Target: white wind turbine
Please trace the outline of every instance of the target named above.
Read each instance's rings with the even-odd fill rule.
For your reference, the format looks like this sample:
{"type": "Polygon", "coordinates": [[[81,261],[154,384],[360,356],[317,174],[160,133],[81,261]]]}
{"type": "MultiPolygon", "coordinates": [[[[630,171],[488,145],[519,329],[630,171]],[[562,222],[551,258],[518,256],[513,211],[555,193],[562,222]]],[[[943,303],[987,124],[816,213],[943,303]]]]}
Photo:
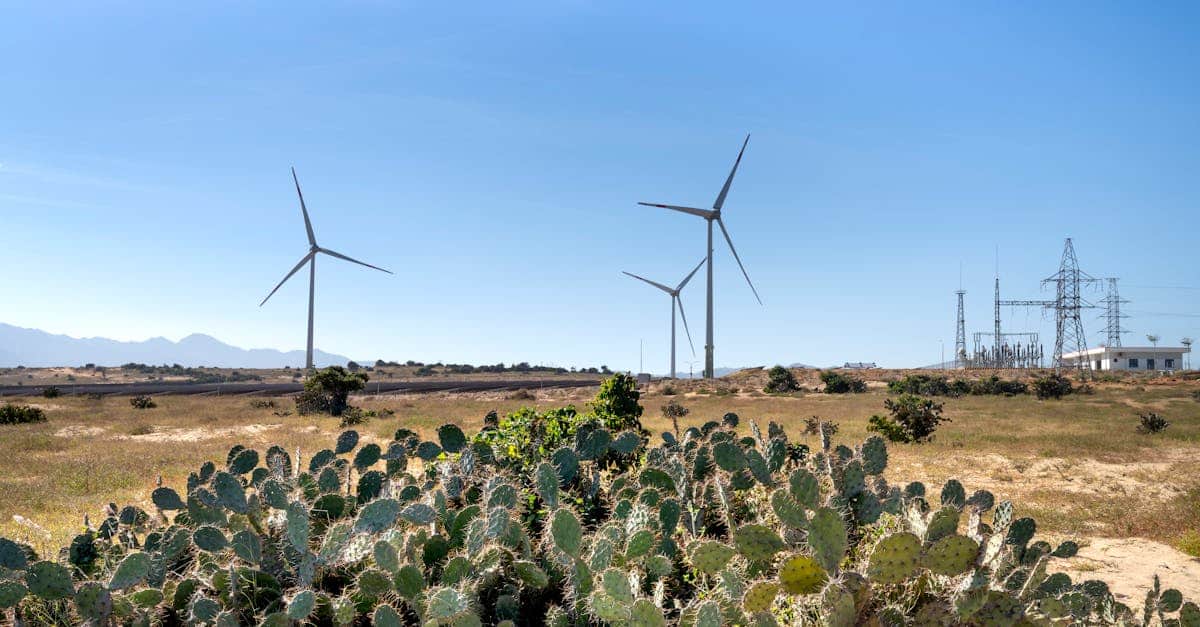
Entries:
{"type": "Polygon", "coordinates": [[[306,254],[295,266],[275,287],[259,305],[263,306],[281,286],[307,263],[309,267],[309,285],[308,318],[306,356],[306,370],[312,370],[314,366],[313,357],[314,308],[315,290],[315,264],[317,255],[321,253],[373,269],[392,274],[390,271],[357,260],[332,250],[320,247],[316,242],[313,228],[308,214],[295,171],[293,166],[292,171],[293,178],[299,198],[310,248],[306,254]]]}
{"type": "Polygon", "coordinates": [[[684,325],[693,356],[695,356],[694,345],[692,341],[680,295],[681,291],[703,264],[703,259],[674,289],[667,286],[637,275],[623,271],[624,274],[649,284],[665,292],[671,296],[671,304],[672,308],[671,319],[670,364],[670,378],[676,378],[676,362],[675,339],[676,335],[675,314],[677,306],[684,325]]]}
{"type": "Polygon", "coordinates": [[[736,173],[749,138],[748,134],[729,175],[717,197],[711,210],[691,207],[653,203],[639,202],[640,205],[669,209],[701,217],[707,221],[707,284],[705,365],[704,378],[714,378],[714,335],[713,312],[713,265],[712,261],[713,245],[713,222],[717,223],[734,257],[757,301],[762,305],[762,301],[752,283],[739,257],[721,217],[721,211],[733,179],[736,173]]]}

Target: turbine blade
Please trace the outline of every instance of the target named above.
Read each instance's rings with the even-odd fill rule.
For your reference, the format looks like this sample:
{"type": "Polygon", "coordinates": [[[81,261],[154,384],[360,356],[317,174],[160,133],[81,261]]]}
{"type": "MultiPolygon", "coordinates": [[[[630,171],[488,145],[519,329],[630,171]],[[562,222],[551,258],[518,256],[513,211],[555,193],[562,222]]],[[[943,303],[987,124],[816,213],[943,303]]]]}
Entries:
{"type": "Polygon", "coordinates": [[[308,239],[310,246],[316,246],[315,236],[298,181],[294,167],[291,168],[294,181],[301,205],[308,239]]]}
{"type": "Polygon", "coordinates": [[[675,290],[678,291],[682,290],[691,279],[694,275],[703,265],[708,258],[703,258],[700,262],[683,280],[675,290]]]}
{"type": "Polygon", "coordinates": [[[713,216],[714,212],[710,210],[681,206],[654,203],[638,202],[639,205],[668,209],[690,214],[709,219],[713,216]]]}
{"type": "Polygon", "coordinates": [[[640,280],[658,288],[670,294],[674,292],[670,288],[654,281],[645,278],[628,272],[623,271],[623,273],[633,278],[640,280]]]}
{"type": "Polygon", "coordinates": [[[693,358],[695,355],[694,344],[690,335],[690,330],[687,323],[686,316],[684,312],[684,308],[682,302],[681,297],[678,293],[675,294],[675,298],[678,303],[679,310],[688,339],[693,358]]]}
{"type": "Polygon", "coordinates": [[[717,222],[742,272],[747,282],[755,296],[759,304],[762,305],[762,302],[742,263],[729,234],[722,220],[718,218],[717,222]]]}
{"type": "Polygon", "coordinates": [[[309,252],[294,267],[275,287],[260,304],[260,307],[266,303],[269,299],[279,288],[308,262],[311,260],[314,254],[313,252],[309,252]]]}
{"type": "Polygon", "coordinates": [[[714,209],[718,211],[722,208],[724,202],[739,165],[750,136],[748,133],[746,138],[728,177],[717,198],[714,204],[714,209]]]}
{"type": "Polygon", "coordinates": [[[318,248],[318,251],[353,263],[384,272],[389,274],[393,274],[391,271],[357,260],[332,250],[323,248],[318,248]]]}

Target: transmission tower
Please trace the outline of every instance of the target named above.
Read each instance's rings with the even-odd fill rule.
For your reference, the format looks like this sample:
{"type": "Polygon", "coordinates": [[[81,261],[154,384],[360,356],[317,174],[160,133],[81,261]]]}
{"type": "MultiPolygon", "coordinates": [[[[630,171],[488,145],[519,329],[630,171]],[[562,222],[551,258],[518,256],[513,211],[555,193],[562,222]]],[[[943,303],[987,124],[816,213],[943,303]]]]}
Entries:
{"type": "Polygon", "coordinates": [[[1188,371],[1191,367],[1191,359],[1190,355],[1193,338],[1189,337],[1185,337],[1180,340],[1185,349],[1184,357],[1185,361],[1184,365],[1184,369],[1188,371]]]}
{"type": "Polygon", "coordinates": [[[956,333],[955,356],[955,368],[966,368],[967,362],[965,324],[964,303],[964,296],[966,292],[961,288],[955,292],[957,296],[957,312],[956,333]]]}
{"type": "Polygon", "coordinates": [[[1129,317],[1121,313],[1120,306],[1131,302],[1121,298],[1118,291],[1117,278],[1107,278],[1107,294],[1101,301],[1105,307],[1104,317],[1106,324],[1105,331],[1107,338],[1107,347],[1122,347],[1121,334],[1130,332],[1121,326],[1121,319],[1129,317]]]}
{"type": "MultiPolygon", "coordinates": [[[[1042,281],[1043,285],[1054,284],[1056,296],[1053,307],[1055,311],[1056,338],[1053,361],[1056,370],[1071,365],[1063,363],[1063,354],[1086,351],[1087,343],[1081,319],[1081,309],[1095,307],[1082,298],[1081,289],[1083,284],[1096,282],[1098,280],[1080,270],[1071,238],[1066,238],[1059,271],[1042,281]]],[[[1073,367],[1083,368],[1087,360],[1077,359],[1073,367]]]]}

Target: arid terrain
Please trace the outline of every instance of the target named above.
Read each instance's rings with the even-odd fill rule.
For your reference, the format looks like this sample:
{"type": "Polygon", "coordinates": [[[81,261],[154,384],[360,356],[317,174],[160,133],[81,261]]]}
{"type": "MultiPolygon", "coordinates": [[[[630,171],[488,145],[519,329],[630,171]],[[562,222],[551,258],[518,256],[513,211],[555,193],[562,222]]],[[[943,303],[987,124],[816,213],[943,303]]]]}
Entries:
{"type": "MultiPolygon", "coordinates": [[[[1200,453],[1200,380],[1132,379],[1094,382],[1090,393],[1039,402],[1033,395],[940,398],[951,421],[940,427],[932,443],[890,446],[889,481],[920,480],[933,487],[950,478],[959,478],[969,490],[984,488],[1014,502],[1018,513],[1035,517],[1040,533],[1052,539],[1075,538],[1083,545],[1080,555],[1068,562],[1076,577],[1108,580],[1125,603],[1133,603],[1155,572],[1190,598],[1200,597],[1200,479],[1195,461],[1200,453]],[[1146,436],[1135,432],[1138,411],[1156,411],[1172,423],[1164,433],[1146,436]]],[[[327,445],[340,429],[336,417],[296,415],[291,398],[160,396],[156,408],[139,410],[121,396],[98,399],[66,395],[57,398],[27,397],[6,400],[43,407],[49,419],[45,424],[0,426],[0,535],[18,538],[44,550],[65,545],[82,525],[79,512],[98,512],[110,501],[150,506],[149,495],[160,475],[167,484],[178,485],[205,459],[223,460],[230,446],[240,443],[261,449],[275,443],[306,456],[327,445]]],[[[716,382],[688,381],[649,384],[643,391],[644,426],[655,433],[672,428],[659,409],[672,398],[691,410],[682,423],[695,425],[735,411],[748,431],[748,421],[781,423],[792,438],[817,447],[817,436],[803,434],[805,419],[814,416],[839,424],[835,441],[854,445],[867,436],[867,417],[883,411],[887,380],[898,374],[874,370],[864,375],[870,382],[866,393],[837,395],[809,391],[786,395],[763,395],[764,372],[741,373],[716,382]]],[[[399,426],[430,436],[438,425],[453,421],[467,430],[479,427],[487,411],[507,412],[523,406],[585,405],[594,389],[510,393],[352,396],[353,405],[396,413],[356,427],[366,438],[385,443],[399,426]]],[[[815,371],[799,371],[802,386],[816,388],[815,371]]]]}

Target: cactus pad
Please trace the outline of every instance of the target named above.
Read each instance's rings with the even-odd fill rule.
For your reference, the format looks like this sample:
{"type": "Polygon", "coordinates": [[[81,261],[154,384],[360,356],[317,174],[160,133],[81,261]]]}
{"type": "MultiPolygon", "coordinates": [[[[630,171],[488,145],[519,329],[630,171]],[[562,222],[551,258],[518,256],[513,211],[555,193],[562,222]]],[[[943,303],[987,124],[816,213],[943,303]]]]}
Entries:
{"type": "Polygon", "coordinates": [[[744,525],[736,530],[733,535],[734,544],[738,552],[750,562],[764,562],[769,560],[778,552],[784,548],[784,543],[777,533],[764,525],[744,525]]]}
{"type": "Polygon", "coordinates": [[[581,522],[572,511],[564,508],[554,511],[550,527],[551,535],[555,546],[564,553],[572,557],[579,557],[582,547],[583,532],[581,522]]]}
{"type": "Polygon", "coordinates": [[[549,579],[546,573],[532,561],[518,560],[513,563],[514,572],[523,584],[529,588],[541,590],[549,585],[549,579]]]}
{"type": "Polygon", "coordinates": [[[429,441],[425,441],[416,446],[416,456],[426,462],[431,462],[438,458],[442,453],[442,448],[437,444],[429,441]]]}
{"type": "Polygon", "coordinates": [[[183,510],[186,506],[177,492],[169,487],[159,487],[152,492],[151,499],[154,504],[158,509],[166,511],[183,510]]]}
{"type": "Polygon", "coordinates": [[[200,550],[211,553],[216,553],[221,551],[228,547],[229,543],[223,532],[216,527],[209,525],[205,525],[197,529],[193,534],[193,541],[200,550]]]}
{"type": "Polygon", "coordinates": [[[316,594],[311,590],[303,590],[295,595],[287,604],[286,614],[288,618],[294,621],[299,621],[303,620],[309,616],[315,608],[316,604],[316,594]]]}
{"type": "Polygon", "coordinates": [[[120,563],[112,575],[108,587],[112,590],[121,590],[135,586],[145,580],[150,572],[151,562],[150,555],[139,552],[128,554],[120,563]]]}
{"type": "Polygon", "coordinates": [[[861,448],[862,470],[868,475],[878,475],[883,473],[887,466],[888,456],[885,442],[883,438],[877,435],[874,435],[865,440],[861,448]]]}
{"type": "MultiPolygon", "coordinates": [[[[415,503],[405,506],[399,513],[399,517],[414,525],[421,526],[432,524],[436,519],[436,511],[429,505],[422,503],[415,503]]],[[[391,505],[378,505],[380,519],[375,524],[370,524],[365,528],[382,529],[390,525],[394,518],[388,522],[383,522],[390,514],[393,508],[391,505]]],[[[370,504],[386,503],[386,499],[370,504]]],[[[363,513],[367,513],[367,508],[364,508],[363,513]]],[[[395,502],[397,508],[399,503],[395,502]]]]}
{"type": "Polygon", "coordinates": [[[705,541],[696,545],[691,551],[691,561],[694,568],[703,573],[712,575],[720,571],[736,552],[733,548],[716,541],[705,541]]]}
{"type": "Polygon", "coordinates": [[[630,623],[639,627],[665,627],[667,623],[662,611],[647,599],[637,599],[630,608],[630,623]]]}
{"type": "Polygon", "coordinates": [[[926,543],[933,543],[943,538],[957,533],[960,520],[960,511],[953,506],[947,505],[932,515],[924,535],[926,543]]]}
{"type": "Polygon", "coordinates": [[[101,583],[92,581],[83,583],[75,593],[75,603],[77,610],[81,617],[93,621],[97,624],[103,624],[107,621],[113,610],[113,600],[109,591],[101,583]]]}
{"type": "Polygon", "coordinates": [[[821,508],[815,512],[809,524],[808,541],[818,562],[829,572],[836,572],[839,565],[847,549],[847,531],[843,520],[837,511],[829,508],[821,508]]]}
{"type": "Polygon", "coordinates": [[[742,598],[742,606],[744,610],[752,614],[757,612],[769,610],[779,592],[779,584],[764,581],[753,584],[744,594],[742,598]]]}
{"type": "Polygon", "coordinates": [[[695,627],[720,627],[723,625],[720,607],[714,600],[708,600],[699,605],[696,618],[695,627]]]}
{"type": "Polygon", "coordinates": [[[818,562],[810,556],[799,554],[787,558],[781,565],[779,571],[780,582],[789,594],[810,594],[820,591],[827,579],[827,574],[818,562]]]}
{"type": "Polygon", "coordinates": [[[550,509],[557,509],[559,502],[558,494],[559,492],[559,483],[560,479],[556,470],[552,464],[548,462],[541,462],[534,472],[535,487],[545,506],[550,509]]]}
{"type": "MultiPolygon", "coordinates": [[[[26,585],[31,593],[47,601],[69,598],[75,593],[70,571],[58,563],[47,561],[40,561],[33,564],[26,573],[26,585]]],[[[139,553],[135,555],[146,555],[139,553]]]]}
{"type": "Polygon", "coordinates": [[[353,450],[357,445],[360,439],[357,431],[352,430],[348,430],[341,433],[338,437],[336,442],[335,453],[339,455],[347,453],[353,450]]]}
{"type": "Polygon", "coordinates": [[[798,503],[809,509],[815,509],[818,504],[820,496],[818,481],[812,473],[805,469],[798,469],[789,477],[789,487],[791,495],[798,503]]]}
{"type": "Polygon", "coordinates": [[[887,536],[878,542],[871,553],[867,571],[868,577],[873,581],[885,584],[898,584],[908,579],[916,570],[921,552],[921,540],[915,535],[906,531],[887,536]]]}
{"type": "Polygon", "coordinates": [[[0,581],[0,611],[15,606],[27,595],[27,588],[18,581],[0,581]]]}
{"type": "Polygon", "coordinates": [[[442,449],[449,453],[457,453],[463,450],[467,444],[467,439],[461,428],[453,424],[444,424],[438,428],[437,433],[439,442],[442,449]]]}
{"type": "Polygon", "coordinates": [[[922,559],[922,566],[939,575],[954,576],[967,572],[974,564],[980,547],[976,540],[958,534],[945,536],[929,547],[922,559]]]}
{"type": "Polygon", "coordinates": [[[747,466],[747,460],[744,453],[740,447],[735,443],[727,441],[723,441],[716,444],[713,448],[713,457],[716,464],[721,469],[731,473],[741,470],[747,466]]]}

